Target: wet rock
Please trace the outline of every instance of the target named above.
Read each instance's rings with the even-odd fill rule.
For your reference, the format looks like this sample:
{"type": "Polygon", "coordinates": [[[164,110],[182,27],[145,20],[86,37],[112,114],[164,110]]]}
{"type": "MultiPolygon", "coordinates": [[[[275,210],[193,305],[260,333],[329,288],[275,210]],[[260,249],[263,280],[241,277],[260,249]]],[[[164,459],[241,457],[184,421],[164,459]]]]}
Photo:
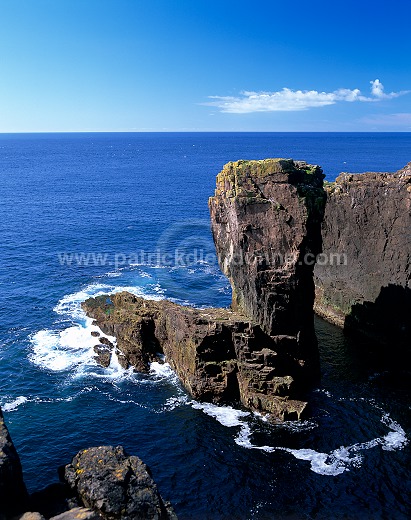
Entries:
{"type": "Polygon", "coordinates": [[[109,347],[112,349],[114,348],[114,346],[112,342],[105,337],[101,337],[100,339],[100,343],[109,347]]]}
{"type": "Polygon", "coordinates": [[[108,347],[105,345],[100,344],[95,346],[94,347],[94,351],[96,354],[94,358],[98,364],[105,368],[106,368],[110,365],[111,361],[112,353],[112,349],[108,347]]]}
{"type": "Polygon", "coordinates": [[[80,451],[65,468],[65,479],[68,484],[77,494],[82,503],[100,514],[103,519],[112,520],[120,519],[124,520],[177,519],[171,507],[164,503],[151,476],[149,469],[137,456],[128,456],[122,447],[101,446],[80,451]]]}

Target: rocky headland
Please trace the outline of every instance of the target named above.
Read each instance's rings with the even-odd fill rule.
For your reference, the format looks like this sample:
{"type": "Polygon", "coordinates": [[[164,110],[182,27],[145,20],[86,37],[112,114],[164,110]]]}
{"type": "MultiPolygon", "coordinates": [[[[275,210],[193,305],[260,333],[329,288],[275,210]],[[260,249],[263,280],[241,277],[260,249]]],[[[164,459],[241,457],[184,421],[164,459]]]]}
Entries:
{"type": "MultiPolygon", "coordinates": [[[[209,201],[212,231],[221,270],[227,275],[232,287],[232,309],[196,309],[176,305],[168,301],[152,302],[125,293],[88,299],[82,307],[105,333],[116,336],[120,364],[145,371],[158,354],[164,354],[186,388],[195,399],[217,403],[234,403],[265,413],[278,420],[299,419],[308,410],[304,392],[319,378],[319,358],[313,322],[313,311],[348,330],[378,338],[379,343],[395,342],[396,348],[410,349],[411,181],[410,165],[396,173],[341,174],[334,183],[324,183],[321,167],[287,159],[269,159],[260,161],[239,161],[226,164],[218,175],[215,194],[209,201]]],[[[100,344],[95,347],[99,363],[110,363],[109,346],[100,344]]]]}
{"type": "Polygon", "coordinates": [[[297,381],[302,370],[303,360],[298,359],[293,339],[285,335],[272,337],[263,332],[258,324],[246,316],[228,309],[198,309],[178,305],[166,300],[158,301],[147,300],[125,292],[88,299],[84,302],[83,308],[105,334],[117,336],[118,359],[124,367],[137,366],[140,371],[149,371],[149,361],[160,360],[159,356],[164,355],[186,388],[195,399],[222,404],[237,403],[258,411],[267,412],[281,419],[299,419],[306,408],[306,403],[295,398],[299,393],[297,381]]]}
{"type": "Polygon", "coordinates": [[[262,161],[240,161],[227,164],[218,176],[215,196],[209,200],[213,234],[220,266],[231,282],[233,293],[232,309],[196,309],[179,306],[167,301],[156,302],[143,300],[126,293],[89,299],[82,306],[104,333],[117,336],[120,363],[132,366],[145,371],[158,352],[164,354],[184,385],[194,398],[217,403],[238,403],[250,409],[265,412],[279,420],[300,419],[305,409],[304,392],[312,381],[319,376],[319,364],[313,320],[314,287],[313,280],[314,259],[321,250],[321,227],[326,197],[322,186],[324,175],[318,166],[281,159],[271,159],[262,161]]]}

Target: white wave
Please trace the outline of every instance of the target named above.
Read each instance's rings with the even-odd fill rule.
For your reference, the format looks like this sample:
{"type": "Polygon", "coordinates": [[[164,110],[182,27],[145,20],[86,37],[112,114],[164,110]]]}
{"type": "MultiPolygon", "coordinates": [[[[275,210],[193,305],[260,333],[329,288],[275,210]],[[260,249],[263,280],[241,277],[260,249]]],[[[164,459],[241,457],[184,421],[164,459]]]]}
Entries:
{"type": "Polygon", "coordinates": [[[20,405],[25,403],[28,402],[28,398],[24,396],[20,396],[13,400],[14,401],[4,403],[1,407],[3,411],[8,412],[16,410],[20,405]]]}
{"type": "MultiPolygon", "coordinates": [[[[111,352],[111,357],[109,366],[104,368],[97,364],[93,354],[93,359],[89,363],[85,362],[78,365],[72,375],[73,380],[85,377],[93,377],[106,382],[118,382],[127,379],[132,379],[136,376],[133,367],[126,369],[121,366],[118,359],[118,352],[116,348],[113,348],[111,352]]],[[[110,336],[105,336],[109,338],[112,343],[115,343],[115,338],[110,336]]]]}
{"type": "MultiPolygon", "coordinates": [[[[390,417],[388,413],[384,412],[381,418],[381,422],[388,427],[391,431],[384,436],[373,439],[369,441],[348,446],[341,446],[327,454],[310,448],[295,449],[279,446],[257,445],[252,443],[252,431],[251,426],[246,420],[252,415],[258,419],[267,420],[267,418],[258,413],[253,413],[237,410],[229,406],[219,406],[207,403],[200,403],[193,401],[191,404],[193,408],[200,409],[209,416],[213,417],[224,426],[229,427],[241,426],[240,430],[234,439],[235,443],[243,448],[260,450],[270,453],[276,451],[284,451],[289,453],[297,459],[310,462],[310,469],[317,474],[335,476],[361,466],[364,457],[360,452],[381,446],[383,450],[396,450],[404,448],[408,443],[406,434],[402,427],[390,417]]],[[[294,421],[276,424],[277,428],[286,428],[294,432],[310,430],[319,426],[314,420],[300,422],[294,421]]]]}
{"type": "Polygon", "coordinates": [[[319,452],[309,449],[301,449],[279,448],[292,454],[296,458],[300,460],[310,461],[312,471],[318,474],[335,476],[348,471],[350,466],[359,467],[362,461],[362,456],[358,455],[350,456],[350,448],[341,447],[329,454],[319,452]]]}
{"type": "Polygon", "coordinates": [[[154,376],[156,380],[168,380],[171,382],[176,383],[178,380],[177,374],[173,371],[169,363],[165,362],[164,363],[156,362],[151,362],[149,365],[149,371],[150,375],[154,376]]]}
{"type": "Polygon", "coordinates": [[[146,278],[150,279],[154,278],[150,274],[144,271],[140,270],[138,272],[139,276],[143,277],[141,278],[146,278]]]}
{"type": "Polygon", "coordinates": [[[224,426],[228,427],[239,426],[248,426],[240,419],[246,417],[251,416],[251,413],[235,409],[230,406],[220,406],[209,403],[205,403],[193,402],[192,407],[195,409],[199,409],[208,415],[214,418],[224,426]]]}
{"type": "Polygon", "coordinates": [[[171,397],[167,399],[159,413],[171,411],[179,407],[184,406],[191,403],[191,401],[188,395],[187,394],[183,394],[177,397],[171,397]]]}
{"type": "Polygon", "coordinates": [[[405,432],[401,426],[390,418],[389,414],[385,413],[381,419],[382,423],[389,427],[391,431],[383,437],[379,437],[363,443],[357,443],[350,446],[342,446],[329,453],[324,453],[311,449],[295,449],[277,446],[262,446],[254,445],[251,441],[252,429],[243,426],[240,432],[235,439],[236,444],[248,449],[256,449],[268,452],[278,451],[285,451],[291,454],[297,459],[311,462],[310,469],[317,474],[335,476],[351,470],[350,468],[360,467],[362,463],[363,457],[359,452],[371,449],[380,445],[382,449],[392,451],[404,448],[408,443],[407,437],[405,432]]]}
{"type": "Polygon", "coordinates": [[[323,388],[320,388],[313,390],[318,393],[322,393],[328,397],[332,397],[332,394],[327,390],[323,388]]]}
{"type": "Polygon", "coordinates": [[[162,291],[158,283],[151,287],[123,286],[119,286],[107,284],[91,284],[81,290],[64,296],[53,309],[58,314],[66,314],[75,319],[83,319],[85,314],[81,307],[81,303],[91,297],[96,297],[105,294],[112,294],[126,291],[140,297],[149,298],[155,300],[159,300],[164,299],[158,294],[162,291]]]}
{"type": "Polygon", "coordinates": [[[408,443],[407,437],[406,433],[402,427],[390,417],[388,413],[385,413],[380,421],[392,430],[387,435],[382,438],[382,450],[392,451],[404,448],[408,443]]]}
{"type": "Polygon", "coordinates": [[[99,343],[99,338],[106,337],[111,343],[116,344],[116,338],[105,334],[98,327],[92,323],[93,320],[84,314],[83,323],[71,326],[61,331],[53,330],[42,330],[31,336],[32,352],[29,356],[30,361],[43,368],[55,371],[61,371],[70,369],[83,364],[95,364],[95,358],[94,346],[99,343]],[[95,337],[90,333],[97,332],[99,337],[95,337]]]}
{"type": "MultiPolygon", "coordinates": [[[[88,318],[81,305],[87,298],[126,291],[141,297],[149,297],[154,300],[160,300],[164,298],[159,284],[149,287],[122,286],[100,283],[87,286],[79,291],[64,296],[53,309],[57,314],[73,321],[73,325],[63,330],[44,329],[34,334],[30,337],[32,349],[29,359],[36,365],[49,370],[58,371],[77,369],[75,376],[80,376],[90,372],[90,366],[96,366],[94,347],[99,342],[98,338],[92,336],[90,332],[97,331],[101,337],[105,337],[115,345],[116,338],[104,334],[99,328],[92,324],[92,319],[88,318]]],[[[127,375],[118,362],[115,352],[111,359],[111,365],[104,371],[104,376],[114,378],[127,375]]],[[[93,375],[101,376],[101,371],[93,375]]]]}
{"type": "Polygon", "coordinates": [[[92,386],[90,387],[84,387],[79,391],[67,397],[45,397],[33,396],[29,397],[23,396],[19,396],[11,401],[2,401],[1,406],[2,410],[8,412],[15,411],[19,406],[29,402],[37,404],[47,403],[62,402],[70,402],[76,399],[80,396],[87,393],[91,392],[97,388],[92,386]]]}

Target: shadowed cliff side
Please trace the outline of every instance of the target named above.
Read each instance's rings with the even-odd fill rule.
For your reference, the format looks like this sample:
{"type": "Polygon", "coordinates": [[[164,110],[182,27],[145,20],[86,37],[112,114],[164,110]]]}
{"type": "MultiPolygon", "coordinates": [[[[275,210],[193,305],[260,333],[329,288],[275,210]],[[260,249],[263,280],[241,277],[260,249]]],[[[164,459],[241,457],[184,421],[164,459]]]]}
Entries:
{"type": "Polygon", "coordinates": [[[0,409],[0,519],[16,514],[24,510],[28,497],[25,485],[23,479],[22,470],[20,460],[10,436],[7,428],[4,422],[2,411],[0,409]]]}
{"type": "Polygon", "coordinates": [[[410,316],[411,310],[411,162],[406,167],[394,174],[386,173],[342,174],[327,187],[327,202],[322,228],[324,260],[334,258],[333,262],[319,263],[315,266],[314,275],[316,290],[315,310],[318,314],[351,332],[364,334],[380,344],[389,344],[397,348],[411,350],[410,316]]]}

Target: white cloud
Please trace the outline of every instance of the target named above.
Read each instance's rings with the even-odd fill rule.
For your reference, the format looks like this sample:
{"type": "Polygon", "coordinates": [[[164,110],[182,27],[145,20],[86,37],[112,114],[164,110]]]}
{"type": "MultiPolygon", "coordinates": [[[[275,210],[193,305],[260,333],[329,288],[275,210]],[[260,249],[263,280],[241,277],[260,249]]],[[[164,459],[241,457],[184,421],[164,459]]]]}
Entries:
{"type": "Polygon", "coordinates": [[[391,99],[407,93],[410,91],[392,92],[388,94],[384,93],[384,85],[377,79],[371,82],[371,96],[363,96],[358,88],[352,90],[343,88],[330,92],[319,92],[315,90],[294,90],[287,88],[273,92],[255,92],[245,91],[238,97],[208,96],[212,101],[203,104],[209,106],[214,106],[220,108],[221,112],[232,113],[268,112],[279,111],[299,111],[328,105],[332,105],[338,102],[373,102],[385,99],[391,99]]]}
{"type": "Polygon", "coordinates": [[[396,92],[392,92],[388,94],[385,93],[383,84],[381,83],[379,79],[370,82],[371,84],[371,92],[373,96],[377,99],[391,99],[399,96],[408,92],[409,91],[394,93],[396,92]]]}

